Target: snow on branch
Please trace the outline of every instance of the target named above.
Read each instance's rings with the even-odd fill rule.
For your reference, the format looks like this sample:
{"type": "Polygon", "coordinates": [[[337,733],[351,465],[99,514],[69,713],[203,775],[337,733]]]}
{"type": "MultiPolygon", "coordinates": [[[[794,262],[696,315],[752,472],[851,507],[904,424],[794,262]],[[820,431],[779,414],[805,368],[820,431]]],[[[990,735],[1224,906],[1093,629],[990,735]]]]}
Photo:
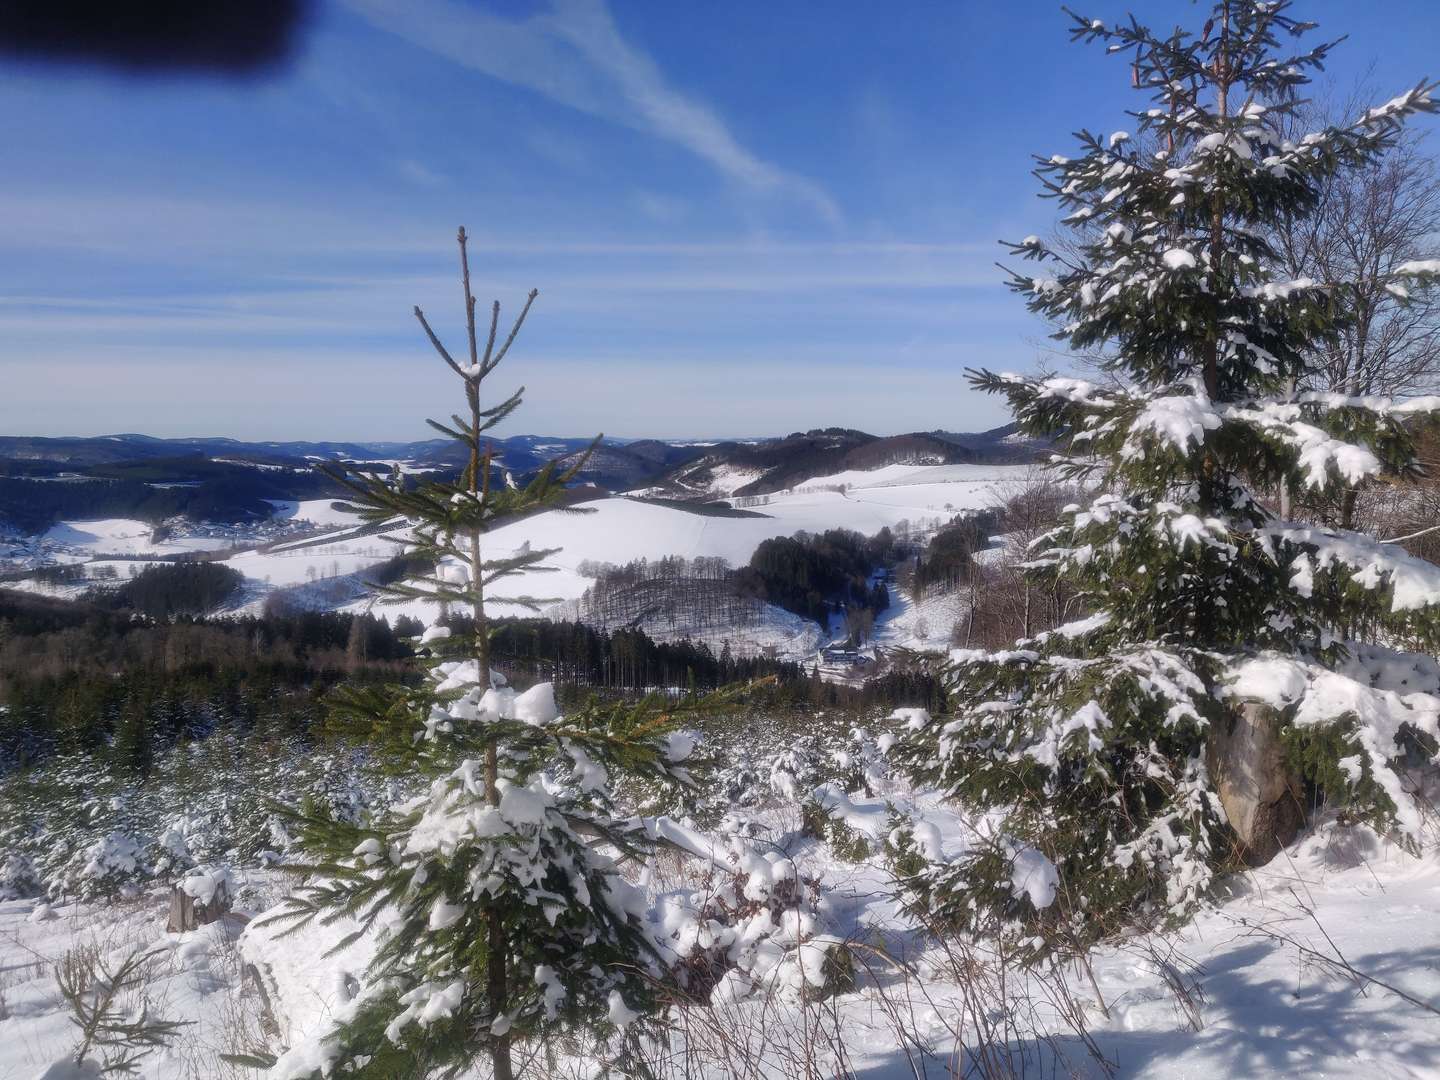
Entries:
{"type": "Polygon", "coordinates": [[[1440,566],[1412,555],[1400,548],[1381,542],[1361,533],[1287,524],[1278,524],[1263,530],[1271,538],[1305,549],[1292,562],[1292,585],[1305,596],[1310,595],[1316,574],[1335,568],[1347,570],[1353,583],[1368,590],[1391,589],[1390,610],[1395,614],[1440,606],[1440,566]]]}
{"type": "Polygon", "coordinates": [[[1384,465],[1374,452],[1366,447],[1336,438],[1320,428],[1301,419],[1301,406],[1292,403],[1269,402],[1259,405],[1232,406],[1224,410],[1225,420],[1251,425],[1295,454],[1297,465],[1309,487],[1322,490],[1333,475],[1338,475],[1346,484],[1354,485],[1383,471],[1384,465]]]}
{"type": "Polygon", "coordinates": [[[1193,443],[1196,447],[1204,445],[1207,432],[1221,428],[1223,418],[1200,388],[1196,387],[1194,393],[1154,397],[1145,403],[1130,423],[1130,437],[1120,451],[1122,459],[1143,457],[1147,449],[1136,436],[1151,435],[1161,443],[1185,453],[1193,443]]]}

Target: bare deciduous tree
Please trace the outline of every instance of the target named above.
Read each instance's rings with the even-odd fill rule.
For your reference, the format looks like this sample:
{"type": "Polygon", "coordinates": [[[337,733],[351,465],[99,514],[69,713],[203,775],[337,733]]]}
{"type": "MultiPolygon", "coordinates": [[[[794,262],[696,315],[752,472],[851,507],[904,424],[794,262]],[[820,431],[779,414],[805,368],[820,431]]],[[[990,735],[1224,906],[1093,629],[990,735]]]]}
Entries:
{"type": "MultiPolygon", "coordinates": [[[[1440,169],[1418,133],[1410,132],[1371,167],[1342,171],[1322,185],[1317,213],[1278,220],[1272,242],[1283,267],[1295,278],[1308,277],[1321,282],[1348,282],[1356,297],[1356,317],[1314,367],[1315,385],[1298,388],[1358,395],[1405,395],[1427,391],[1440,383],[1440,295],[1409,295],[1389,282],[1391,273],[1404,262],[1440,255],[1440,169]]],[[[1312,107],[1294,123],[1311,131],[1335,120],[1351,119],[1360,110],[1354,102],[1339,108],[1312,107]]]]}
{"type": "MultiPolygon", "coordinates": [[[[1286,217],[1276,223],[1272,242],[1282,266],[1293,277],[1345,284],[1355,298],[1355,318],[1315,360],[1310,384],[1295,389],[1359,396],[1406,396],[1440,387],[1440,296],[1428,290],[1413,296],[1388,280],[1399,264],[1440,255],[1440,168],[1418,132],[1408,131],[1387,154],[1368,167],[1338,172],[1321,186],[1319,206],[1314,214],[1286,217]]],[[[1338,107],[1315,105],[1289,118],[1295,137],[1353,117],[1360,111],[1361,94],[1338,107]]],[[[1361,525],[1360,488],[1350,488],[1333,508],[1319,508],[1321,517],[1332,517],[1344,529],[1361,525]]],[[[1281,516],[1290,514],[1289,492],[1281,491],[1281,516]]]]}

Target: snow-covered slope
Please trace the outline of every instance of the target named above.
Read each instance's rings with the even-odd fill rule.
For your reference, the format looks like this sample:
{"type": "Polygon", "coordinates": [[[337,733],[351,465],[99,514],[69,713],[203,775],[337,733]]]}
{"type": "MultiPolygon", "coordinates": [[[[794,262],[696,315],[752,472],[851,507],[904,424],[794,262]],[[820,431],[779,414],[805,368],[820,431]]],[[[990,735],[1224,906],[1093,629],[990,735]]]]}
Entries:
{"type": "Polygon", "coordinates": [[[827,639],[818,623],[773,604],[757,602],[735,602],[720,613],[668,603],[627,605],[622,611],[611,614],[580,601],[567,601],[546,611],[552,619],[579,621],[605,632],[629,627],[639,629],[655,642],[687,642],[706,645],[717,657],[727,646],[735,657],[772,656],[779,659],[803,660],[813,657],[827,639]]]}
{"type": "Polygon", "coordinates": [[[135,554],[158,555],[223,549],[235,541],[228,538],[199,536],[175,538],[152,542],[153,526],[142,521],[128,519],[62,520],[42,535],[42,540],[63,550],[87,554],[135,554]]]}
{"type": "MultiPolygon", "coordinates": [[[[339,508],[333,499],[314,499],[310,500],[267,500],[275,507],[277,519],[302,523],[307,522],[317,527],[334,526],[351,526],[359,524],[362,520],[357,513],[339,508]]],[[[419,471],[412,469],[405,469],[402,465],[402,471],[419,471]]]]}
{"type": "MultiPolygon", "coordinates": [[[[989,505],[994,488],[1012,478],[1015,469],[990,469],[990,478],[868,489],[852,493],[827,490],[779,493],[753,509],[761,516],[733,517],[695,513],[672,506],[613,496],[583,504],[584,513],[554,511],[535,515],[499,528],[486,536],[488,550],[505,554],[528,544],[531,549],[562,548],[549,562],[559,572],[528,575],[528,579],[508,582],[502,592],[568,600],[578,599],[590,582],[578,569],[586,561],[620,564],[642,558],[653,559],[669,555],[722,557],[734,565],[745,564],[761,541],[802,531],[818,532],[833,528],[847,528],[868,535],[906,523],[921,531],[935,528],[961,510],[989,505]]],[[[423,619],[429,612],[423,603],[398,606],[423,619]]],[[[261,566],[248,564],[247,574],[258,577],[261,566]]],[[[513,613],[516,609],[495,604],[496,613],[513,613]]]]}
{"type": "Polygon", "coordinates": [[[969,609],[969,590],[942,588],[938,586],[931,588],[917,605],[906,591],[892,586],[889,591],[890,605],[877,619],[869,645],[884,648],[898,648],[924,651],[943,650],[950,647],[952,634],[969,609]]]}
{"type": "MultiPolygon", "coordinates": [[[[867,472],[849,472],[821,478],[799,489],[763,496],[746,517],[697,512],[680,506],[621,496],[604,496],[585,503],[575,511],[551,511],[512,522],[487,535],[486,550],[502,556],[523,547],[562,549],[549,561],[559,571],[508,582],[500,594],[537,596],[554,602],[578,599],[591,582],[578,569],[586,562],[622,564],[641,558],[717,556],[742,566],[764,539],[844,527],[870,536],[885,527],[930,532],[962,510],[991,506],[1001,491],[1025,478],[1026,466],[895,465],[867,472]]],[[[358,516],[323,499],[276,504],[290,521],[333,527],[333,531],[235,554],[225,562],[247,578],[245,611],[259,610],[269,592],[285,589],[294,605],[308,608],[365,607],[364,572],[399,553],[405,529],[360,529],[358,516]]],[[[166,545],[150,545],[142,523],[93,523],[95,550],[166,552],[166,545]],[[126,543],[130,548],[105,546],[126,543]]],[[[757,648],[783,640],[800,647],[794,627],[776,627],[757,648]]],[[[435,615],[424,604],[409,604],[398,609],[425,618],[435,615]]],[[[495,614],[518,614],[525,610],[496,601],[491,607],[495,614]]],[[[222,542],[197,539],[173,543],[216,546],[222,542]]]]}
{"type": "MultiPolygon", "coordinates": [[[[798,1053],[810,1055],[816,1076],[855,1075],[875,1080],[954,1076],[982,1052],[1017,1066],[1016,1075],[1162,1080],[1281,1077],[1429,1080],[1440,1074],[1440,858],[1432,847],[1417,859],[1362,828],[1323,823],[1266,868],[1231,879],[1231,894],[1178,933],[1130,936],[1093,954],[1094,985],[1072,965],[1039,975],[974,968],[970,982],[956,978],[953,955],[926,938],[899,909],[888,873],[876,859],[851,863],[793,829],[794,819],[763,815],[780,850],[804,876],[824,882],[827,897],[816,932],[861,943],[858,986],[834,999],[809,1003],[764,996],[693,1013],[670,1047],[696,1080],[725,1080],[738,1074],[699,1035],[712,1023],[746,1036],[756,1057],[748,1076],[786,1076],[798,1053]],[[1064,1017],[1068,998],[1087,1039],[1064,1017]],[[903,969],[886,960],[880,948],[904,959],[903,969]],[[983,1043],[980,1023],[996,1041],[983,1043]]],[[[124,904],[45,904],[27,899],[0,903],[0,1080],[33,1080],[75,1047],[75,1032],[55,987],[54,966],[66,955],[97,951],[113,960],[136,948],[153,953],[147,989],[156,1014],[192,1022],[170,1048],[147,1055],[137,1074],[145,1080],[261,1075],[220,1061],[218,1055],[296,1041],[313,1030],[344,989],[344,973],[364,966],[366,941],[335,958],[322,955],[344,928],[315,926],[295,938],[248,932],[242,959],[263,964],[280,1031],[262,1027],[260,995],[245,983],[235,939],[247,919],[241,915],[188,934],[165,934],[166,895],[156,890],[124,904]]],[[[855,833],[879,839],[889,829],[888,799],[910,806],[933,826],[932,843],[949,854],[964,845],[970,825],[934,797],[889,790],[874,798],[829,794],[826,800],[855,833]]],[[[282,882],[272,871],[253,871],[252,888],[273,901],[282,882]]]]}

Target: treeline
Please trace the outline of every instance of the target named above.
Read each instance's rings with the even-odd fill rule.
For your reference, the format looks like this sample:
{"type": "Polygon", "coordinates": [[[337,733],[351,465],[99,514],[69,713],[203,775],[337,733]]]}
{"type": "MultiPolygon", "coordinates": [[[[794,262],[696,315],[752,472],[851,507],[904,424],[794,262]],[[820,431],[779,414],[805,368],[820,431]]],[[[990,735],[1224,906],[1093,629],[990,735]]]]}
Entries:
{"type": "MultiPolygon", "coordinates": [[[[262,740],[308,738],[324,717],[324,694],[339,681],[416,679],[411,641],[423,629],[418,620],[402,616],[393,622],[367,614],[315,612],[283,617],[248,617],[209,621],[184,616],[162,622],[124,611],[0,590],[0,770],[30,766],[60,752],[104,753],[140,775],[166,747],[222,729],[262,740]]],[[[767,705],[884,706],[936,699],[940,684],[922,672],[894,671],[859,688],[830,684],[793,662],[737,656],[687,642],[662,644],[633,628],[608,633],[577,623],[530,619],[499,621],[494,631],[495,664],[521,682],[553,680],[571,700],[592,691],[703,690],[736,683],[761,683],[758,695],[767,705]]],[[[463,633],[469,622],[457,616],[450,624],[463,633]]]]}
{"type": "Polygon", "coordinates": [[[736,585],[739,595],[755,597],[816,621],[828,629],[829,613],[838,606],[851,610],[868,610],[877,614],[890,604],[885,585],[869,583],[875,571],[896,559],[898,548],[891,530],[885,528],[869,539],[852,530],[832,529],[822,534],[798,533],[791,537],[772,538],[759,544],[748,565],[737,573],[736,585]]]}
{"type": "Polygon", "coordinates": [[[412,654],[405,638],[419,632],[418,620],[402,618],[393,623],[371,615],[311,611],[282,617],[239,617],[213,621],[183,616],[163,622],[127,609],[118,610],[90,602],[71,602],[0,589],[0,702],[14,681],[77,675],[111,677],[138,671],[252,671],[264,668],[291,682],[303,682],[316,672],[344,672],[379,663],[394,667],[412,654]]]}
{"type": "Polygon", "coordinates": [[[195,521],[237,523],[270,518],[274,508],[266,499],[310,498],[340,491],[331,480],[318,472],[254,468],[197,456],[86,467],[78,479],[43,479],[0,472],[0,520],[28,533],[40,533],[64,519],[128,518],[156,524],[180,515],[195,521]]]}
{"type": "Polygon", "coordinates": [[[231,567],[216,562],[188,561],[150,566],[113,589],[98,590],[91,595],[96,601],[118,609],[129,609],[157,619],[169,619],[178,615],[200,616],[213,611],[236,593],[244,579],[243,575],[231,567]]]}
{"type": "Polygon", "coordinates": [[[153,755],[182,739],[201,738],[218,729],[275,738],[305,735],[324,717],[323,696],[338,681],[412,678],[410,639],[423,629],[417,620],[402,617],[393,622],[367,614],[312,612],[283,617],[248,617],[209,621],[182,616],[163,621],[89,602],[68,602],[0,590],[0,769],[30,766],[57,752],[109,752],[142,773],[153,755]]]}
{"type": "Polygon", "coordinates": [[[917,556],[912,569],[913,587],[922,591],[936,585],[951,588],[969,581],[974,565],[971,556],[991,546],[990,538],[1003,530],[1003,510],[995,509],[960,516],[938,531],[929,541],[923,553],[917,556]]]}
{"type": "Polygon", "coordinates": [[[118,677],[78,674],[13,681],[0,708],[0,773],[38,765],[54,755],[80,753],[102,756],[138,779],[145,779],[158,755],[184,741],[202,739],[221,730],[253,743],[254,753],[265,753],[267,747],[309,738],[325,718],[324,694],[342,678],[364,678],[334,670],[297,683],[281,670],[202,667],[175,672],[155,668],[129,671],[118,677]]]}
{"type": "MultiPolygon", "coordinates": [[[[945,707],[945,689],[927,662],[901,663],[859,686],[823,681],[817,668],[806,669],[798,663],[759,657],[735,657],[727,645],[717,654],[704,644],[657,644],[640,630],[621,630],[606,634],[579,623],[528,619],[501,622],[491,642],[496,666],[521,678],[556,681],[566,698],[591,688],[630,691],[656,689],[704,690],[744,683],[753,684],[747,695],[749,705],[783,710],[798,707],[834,707],[863,711],[917,704],[940,713],[945,707]]],[[[469,619],[454,619],[449,623],[461,633],[470,627],[469,619]]]]}
{"type": "MultiPolygon", "coordinates": [[[[765,658],[734,657],[727,645],[717,655],[706,645],[689,642],[657,643],[639,629],[598,630],[581,623],[526,619],[500,622],[493,637],[492,652],[499,667],[531,678],[565,684],[640,691],[658,688],[707,689],[769,676],[785,682],[802,682],[806,672],[796,663],[765,658]]],[[[452,623],[463,630],[470,624],[467,618],[452,623]]]]}

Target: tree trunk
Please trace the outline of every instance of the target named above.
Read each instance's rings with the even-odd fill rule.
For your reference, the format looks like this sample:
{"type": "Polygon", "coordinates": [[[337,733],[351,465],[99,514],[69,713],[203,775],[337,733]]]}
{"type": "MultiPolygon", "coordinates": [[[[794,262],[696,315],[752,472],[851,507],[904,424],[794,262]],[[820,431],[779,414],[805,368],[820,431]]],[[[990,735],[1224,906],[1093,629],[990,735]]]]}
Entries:
{"type": "MultiPolygon", "coordinates": [[[[473,648],[481,696],[491,688],[489,631],[484,605],[484,570],[480,528],[469,530],[470,582],[473,628],[473,648]]],[[[507,954],[509,941],[497,909],[487,911],[486,988],[492,1011],[492,1021],[505,1013],[508,1002],[507,954]]],[[[481,446],[481,415],[478,378],[467,380],[467,397],[470,408],[470,444],[468,490],[479,500],[489,494],[491,454],[481,446]]],[[[471,291],[465,230],[462,226],[458,233],[462,270],[462,284],[466,306],[468,344],[472,371],[481,366],[475,323],[475,299],[471,291]]],[[[513,1072],[510,1035],[491,1036],[490,1055],[494,1080],[512,1080],[513,1072]]],[[[498,789],[498,747],[493,740],[484,749],[484,785],[487,804],[497,808],[501,799],[498,789]]],[[[488,362],[492,353],[488,344],[483,358],[488,362]]],[[[489,340],[494,341],[494,317],[489,340]]]]}
{"type": "Polygon", "coordinates": [[[192,931],[216,921],[230,912],[230,898],[227,890],[223,885],[216,889],[209,903],[201,903],[178,886],[172,887],[167,927],[167,933],[178,933],[192,931]]]}
{"type": "Polygon", "coordinates": [[[1286,765],[1277,714],[1266,706],[1246,702],[1232,715],[1231,724],[1211,727],[1207,750],[1207,766],[1227,818],[1238,839],[1241,859],[1249,866],[1263,866],[1295,838],[1305,819],[1297,781],[1286,765]]]}

